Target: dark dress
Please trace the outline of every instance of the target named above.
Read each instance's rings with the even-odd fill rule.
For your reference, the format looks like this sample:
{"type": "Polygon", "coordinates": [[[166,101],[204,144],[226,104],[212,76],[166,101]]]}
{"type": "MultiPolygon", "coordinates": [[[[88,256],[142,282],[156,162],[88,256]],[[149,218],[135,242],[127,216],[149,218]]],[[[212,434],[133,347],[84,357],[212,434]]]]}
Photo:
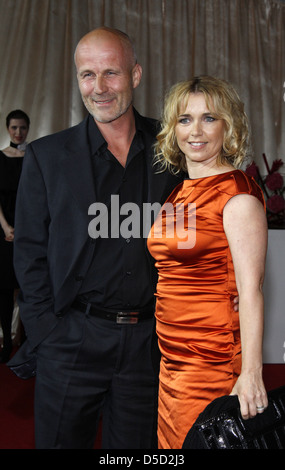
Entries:
{"type": "MultiPolygon", "coordinates": [[[[10,225],[14,227],[15,207],[17,190],[23,163],[23,157],[8,157],[0,150],[0,202],[5,218],[10,225]]],[[[12,289],[17,287],[17,283],[13,266],[13,242],[9,242],[5,241],[5,234],[0,225],[0,289],[12,289]]]]}

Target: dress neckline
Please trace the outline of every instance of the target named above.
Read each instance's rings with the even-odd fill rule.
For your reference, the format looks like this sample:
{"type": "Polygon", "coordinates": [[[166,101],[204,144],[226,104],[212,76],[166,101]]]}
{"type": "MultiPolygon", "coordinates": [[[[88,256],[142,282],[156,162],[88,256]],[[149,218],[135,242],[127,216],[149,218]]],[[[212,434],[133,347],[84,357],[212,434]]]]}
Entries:
{"type": "Polygon", "coordinates": [[[11,160],[16,159],[23,159],[24,157],[24,155],[20,156],[15,156],[17,155],[13,156],[10,156],[6,154],[1,150],[1,152],[0,150],[1,154],[5,156],[6,158],[11,160]]]}
{"type": "Polygon", "coordinates": [[[235,169],[221,173],[218,173],[214,175],[212,175],[196,178],[185,178],[184,181],[188,181],[193,182],[201,180],[205,180],[207,179],[223,177],[226,175],[232,175],[233,173],[241,171],[242,170],[236,169],[235,169]]]}

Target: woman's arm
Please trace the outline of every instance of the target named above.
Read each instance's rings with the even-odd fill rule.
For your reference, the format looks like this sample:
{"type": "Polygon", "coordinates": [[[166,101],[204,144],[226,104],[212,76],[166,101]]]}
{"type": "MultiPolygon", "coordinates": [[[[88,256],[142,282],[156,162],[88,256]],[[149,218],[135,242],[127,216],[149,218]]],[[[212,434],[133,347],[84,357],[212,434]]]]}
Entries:
{"type": "Polygon", "coordinates": [[[8,223],[4,215],[1,204],[0,205],[0,224],[4,232],[6,241],[13,241],[14,239],[14,228],[8,224],[8,223]]]}
{"type": "Polygon", "coordinates": [[[267,222],[263,206],[256,197],[243,194],[231,198],[224,208],[223,219],[225,232],[227,237],[232,255],[239,298],[239,309],[242,355],[242,366],[241,373],[233,389],[231,394],[237,394],[239,398],[242,417],[246,419],[255,416],[258,411],[258,407],[268,407],[267,396],[262,377],[262,350],[263,328],[263,294],[262,289],[264,277],[267,246],[267,222]]]}

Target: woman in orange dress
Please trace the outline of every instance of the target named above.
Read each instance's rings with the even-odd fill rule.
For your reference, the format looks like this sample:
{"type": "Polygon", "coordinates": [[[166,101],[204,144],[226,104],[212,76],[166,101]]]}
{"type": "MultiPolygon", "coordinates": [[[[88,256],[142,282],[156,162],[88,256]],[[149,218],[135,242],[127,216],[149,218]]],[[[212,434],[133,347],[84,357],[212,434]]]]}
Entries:
{"type": "Polygon", "coordinates": [[[238,95],[231,85],[224,81],[211,77],[203,76],[174,85],[166,99],[163,122],[156,149],[157,161],[162,170],[178,171],[184,168],[190,177],[175,188],[163,207],[151,230],[148,241],[149,251],[155,259],[159,274],[156,309],[157,331],[161,355],[158,420],[159,449],[180,449],[187,433],[198,416],[211,401],[220,396],[233,394],[238,395],[242,417],[247,419],[261,413],[268,405],[267,396],[262,377],[263,296],[262,291],[267,244],[267,225],[262,191],[253,179],[237,168],[245,160],[248,144],[248,129],[247,118],[238,95]],[[233,299],[239,295],[239,313],[234,310],[233,299]]]}

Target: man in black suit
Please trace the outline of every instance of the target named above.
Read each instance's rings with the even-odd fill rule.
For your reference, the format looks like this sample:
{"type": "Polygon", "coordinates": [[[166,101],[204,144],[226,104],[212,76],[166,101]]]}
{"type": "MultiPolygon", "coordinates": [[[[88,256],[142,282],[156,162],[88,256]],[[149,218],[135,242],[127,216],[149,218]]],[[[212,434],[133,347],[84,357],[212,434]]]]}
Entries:
{"type": "Polygon", "coordinates": [[[37,365],[35,397],[35,431],[37,448],[93,448],[99,417],[103,415],[102,448],[113,449],[150,448],[155,445],[158,372],[152,357],[157,347],[154,335],[154,293],[156,282],[156,272],[153,261],[147,251],[142,217],[144,204],[163,203],[173,188],[181,181],[168,173],[156,173],[153,164],[152,146],[157,132],[157,121],[140,116],[133,107],[133,91],[140,83],[142,71],[129,38],[122,32],[106,28],[100,28],[84,36],[77,45],[75,57],[79,87],[85,105],[89,113],[82,123],[74,127],[31,143],[27,150],[18,195],[15,231],[15,268],[21,290],[19,301],[21,316],[27,337],[26,348],[36,351],[37,365]],[[138,226],[130,228],[126,207],[139,207],[138,226]],[[104,218],[96,217],[102,208],[106,208],[104,218]]]}

